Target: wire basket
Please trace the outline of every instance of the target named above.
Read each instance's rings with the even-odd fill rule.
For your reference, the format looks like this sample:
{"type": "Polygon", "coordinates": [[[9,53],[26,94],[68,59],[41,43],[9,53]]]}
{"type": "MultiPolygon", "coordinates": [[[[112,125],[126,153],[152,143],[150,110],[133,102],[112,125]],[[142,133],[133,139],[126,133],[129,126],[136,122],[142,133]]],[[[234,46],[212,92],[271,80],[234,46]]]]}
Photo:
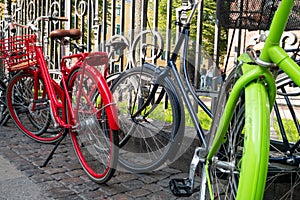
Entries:
{"type": "MultiPolygon", "coordinates": [[[[275,12],[276,11],[281,0],[217,0],[217,17],[221,25],[226,28],[238,28],[252,30],[268,30],[269,28],[275,12]]],[[[298,1],[294,1],[294,6],[290,16],[285,30],[300,30],[300,1],[296,0],[298,1]]]]}
{"type": "Polygon", "coordinates": [[[8,69],[8,71],[13,71],[25,69],[30,67],[36,65],[37,61],[36,60],[35,46],[36,36],[34,35],[23,35],[21,36],[15,36],[0,40],[0,58],[2,61],[4,67],[8,69]]]}

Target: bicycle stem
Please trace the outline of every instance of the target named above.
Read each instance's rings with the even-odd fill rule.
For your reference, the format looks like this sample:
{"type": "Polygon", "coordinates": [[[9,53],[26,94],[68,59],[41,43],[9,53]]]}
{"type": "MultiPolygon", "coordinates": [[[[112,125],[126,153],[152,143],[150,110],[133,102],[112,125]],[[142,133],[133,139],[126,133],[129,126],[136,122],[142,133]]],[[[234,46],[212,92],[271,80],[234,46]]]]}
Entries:
{"type": "MultiPolygon", "coordinates": [[[[178,52],[179,52],[185,37],[184,33],[186,29],[189,29],[190,25],[191,22],[194,15],[199,4],[200,2],[201,4],[202,0],[198,1],[195,1],[193,5],[191,10],[192,10],[185,24],[183,24],[183,30],[182,30],[175,47],[171,56],[170,60],[176,61],[178,56],[178,52]]],[[[189,8],[190,8],[190,6],[186,6],[189,8]]],[[[179,24],[180,24],[180,22],[176,22],[179,24]]]]}

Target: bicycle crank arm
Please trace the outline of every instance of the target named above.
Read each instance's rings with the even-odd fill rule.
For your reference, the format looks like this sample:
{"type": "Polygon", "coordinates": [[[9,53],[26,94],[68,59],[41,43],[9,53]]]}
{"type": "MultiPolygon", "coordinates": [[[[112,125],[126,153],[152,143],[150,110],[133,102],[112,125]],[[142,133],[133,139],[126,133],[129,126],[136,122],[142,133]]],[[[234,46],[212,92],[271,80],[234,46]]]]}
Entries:
{"type": "Polygon", "coordinates": [[[207,150],[203,148],[199,147],[198,146],[195,150],[193,158],[190,165],[189,177],[188,178],[176,179],[171,179],[169,183],[169,185],[170,189],[175,196],[183,197],[187,197],[191,196],[194,192],[194,186],[195,172],[199,162],[204,163],[205,161],[204,157],[200,156],[206,154],[207,150]]]}

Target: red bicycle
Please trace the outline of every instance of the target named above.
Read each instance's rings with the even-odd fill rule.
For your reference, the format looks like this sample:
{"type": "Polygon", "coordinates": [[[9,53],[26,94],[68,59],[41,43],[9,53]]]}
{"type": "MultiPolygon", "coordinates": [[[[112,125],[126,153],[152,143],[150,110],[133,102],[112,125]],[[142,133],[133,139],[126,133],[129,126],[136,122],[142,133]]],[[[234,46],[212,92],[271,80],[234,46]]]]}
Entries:
{"type": "MultiPolygon", "coordinates": [[[[36,25],[41,20],[67,20],[66,18],[43,16],[36,19],[34,23],[30,23],[27,25],[12,23],[13,26],[24,28],[32,30],[34,34],[17,36],[11,37],[0,41],[1,46],[0,51],[5,67],[10,71],[20,71],[9,81],[6,91],[6,103],[11,117],[19,129],[27,136],[38,142],[47,143],[56,143],[55,147],[43,165],[44,167],[52,157],[57,147],[67,134],[70,134],[73,146],[81,165],[90,178],[94,181],[100,183],[106,182],[111,178],[115,171],[118,159],[118,132],[119,128],[116,107],[104,76],[100,72],[100,68],[105,68],[108,62],[108,55],[104,52],[85,53],[81,52],[73,55],[63,57],[60,64],[60,82],[52,78],[49,72],[43,52],[41,43],[39,41],[39,30],[36,25]],[[52,131],[48,130],[50,126],[52,131]]],[[[60,42],[63,53],[66,36],[72,39],[77,39],[81,37],[81,33],[78,29],[64,30],[59,29],[51,32],[50,39],[60,42]]]]}

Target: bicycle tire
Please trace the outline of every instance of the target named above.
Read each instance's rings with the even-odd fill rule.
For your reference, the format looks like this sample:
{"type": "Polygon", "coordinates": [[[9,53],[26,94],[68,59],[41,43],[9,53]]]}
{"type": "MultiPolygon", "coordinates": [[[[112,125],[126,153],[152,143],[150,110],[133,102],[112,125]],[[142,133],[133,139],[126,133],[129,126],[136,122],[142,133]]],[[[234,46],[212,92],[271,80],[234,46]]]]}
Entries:
{"type": "Polygon", "coordinates": [[[109,86],[111,86],[116,79],[118,78],[121,73],[119,72],[111,74],[106,77],[106,81],[109,86]]]}
{"type": "Polygon", "coordinates": [[[8,113],[5,98],[6,100],[5,94],[6,96],[6,85],[1,79],[0,81],[0,125],[3,125],[7,122],[8,118],[7,120],[7,115],[8,113]]]}
{"type": "Polygon", "coordinates": [[[105,98],[105,95],[101,94],[101,90],[97,87],[102,84],[97,83],[97,78],[86,70],[82,79],[82,86],[80,83],[83,72],[82,68],[78,68],[70,74],[68,81],[68,87],[71,92],[72,105],[76,120],[79,122],[79,126],[71,132],[72,143],[77,157],[84,170],[92,180],[98,183],[105,183],[112,177],[116,169],[118,161],[118,132],[114,130],[113,131],[109,125],[108,118],[105,108],[110,105],[104,105],[102,98],[105,98]]]}
{"type": "MultiPolygon", "coordinates": [[[[270,119],[268,115],[269,106],[259,106],[261,103],[268,104],[268,99],[266,95],[261,96],[253,95],[256,97],[250,99],[244,88],[240,94],[233,111],[230,111],[234,114],[231,119],[230,124],[223,141],[212,162],[209,166],[208,171],[213,195],[215,199],[262,199],[268,166],[268,153],[262,151],[268,151],[269,141],[266,133],[263,138],[259,134],[251,136],[246,132],[252,129],[257,131],[262,128],[262,130],[269,128],[267,126],[263,127],[260,126],[256,123],[251,121],[257,119],[261,120],[264,119],[263,123],[268,124],[270,119]],[[261,149],[255,149],[259,152],[263,152],[258,156],[256,156],[249,151],[249,145],[253,144],[251,143],[260,144],[261,149]],[[248,119],[250,114],[251,120],[248,119]]],[[[228,98],[231,90],[236,81],[238,76],[237,71],[233,70],[222,87],[215,116],[213,120],[211,132],[208,135],[209,145],[213,144],[212,143],[228,98]]],[[[207,184],[207,179],[203,172],[204,168],[202,167],[202,173],[200,188],[202,191],[200,199],[208,199],[210,194],[207,184]]],[[[262,90],[261,93],[265,88],[261,84],[251,83],[255,86],[254,90],[262,90]]]]}
{"type": "Polygon", "coordinates": [[[159,82],[159,86],[158,91],[154,98],[151,102],[138,116],[134,117],[134,112],[145,102],[155,82],[159,69],[149,64],[144,64],[143,67],[135,67],[124,71],[113,83],[111,90],[117,104],[120,127],[119,142],[120,149],[119,154],[119,163],[125,170],[136,173],[140,173],[147,172],[161,168],[173,161],[182,141],[184,133],[184,113],[182,103],[178,97],[178,93],[168,76],[159,82]],[[163,91],[165,92],[163,98],[160,97],[163,91]]]}
{"type": "Polygon", "coordinates": [[[29,73],[24,73],[22,72],[14,76],[13,76],[8,84],[6,91],[6,101],[7,105],[10,115],[13,120],[15,124],[25,135],[34,140],[38,142],[45,143],[55,143],[62,136],[62,132],[58,132],[50,133],[46,131],[48,128],[52,120],[50,114],[50,110],[43,80],[40,78],[35,79],[33,74],[29,73]],[[35,92],[34,83],[39,83],[38,87],[38,91],[35,92]],[[37,98],[33,97],[37,94],[37,98]]]}

